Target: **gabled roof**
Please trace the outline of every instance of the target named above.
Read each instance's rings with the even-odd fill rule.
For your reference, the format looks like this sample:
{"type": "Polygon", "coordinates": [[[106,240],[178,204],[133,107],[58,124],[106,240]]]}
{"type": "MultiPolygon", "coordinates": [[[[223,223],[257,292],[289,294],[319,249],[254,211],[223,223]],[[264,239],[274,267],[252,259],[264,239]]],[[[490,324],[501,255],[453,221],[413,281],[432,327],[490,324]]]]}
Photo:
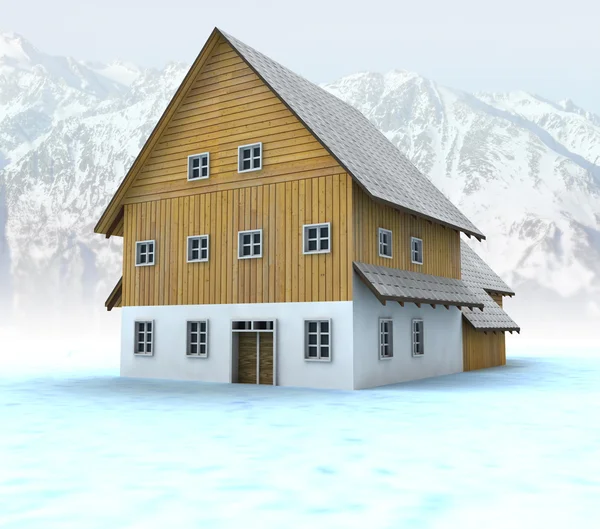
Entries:
{"type": "Polygon", "coordinates": [[[467,286],[464,282],[460,280],[387,267],[354,262],[353,266],[359,276],[380,301],[393,301],[432,304],[440,304],[483,309],[484,303],[467,286]]]}
{"type": "Polygon", "coordinates": [[[412,212],[481,239],[486,238],[431,181],[425,176],[358,110],[321,88],[231,36],[221,31],[224,38],[230,43],[253,70],[259,75],[334,157],[373,198],[397,208],[412,212]]]}
{"type": "Polygon", "coordinates": [[[142,165],[198,73],[219,37],[223,37],[235,49],[254,72],[259,76],[368,194],[376,200],[458,230],[482,240],[486,237],[431,182],[360,112],[331,94],[231,36],[215,28],[144,146],[95,227],[95,232],[110,235],[119,226],[120,203],[142,165]]]}
{"type": "Polygon", "coordinates": [[[462,309],[463,315],[475,329],[483,331],[515,331],[520,332],[520,328],[508,315],[490,296],[487,292],[495,292],[510,295],[515,294],[504,282],[469,246],[465,241],[461,240],[461,276],[463,281],[476,296],[483,305],[483,311],[477,310],[473,311],[462,309]]]}

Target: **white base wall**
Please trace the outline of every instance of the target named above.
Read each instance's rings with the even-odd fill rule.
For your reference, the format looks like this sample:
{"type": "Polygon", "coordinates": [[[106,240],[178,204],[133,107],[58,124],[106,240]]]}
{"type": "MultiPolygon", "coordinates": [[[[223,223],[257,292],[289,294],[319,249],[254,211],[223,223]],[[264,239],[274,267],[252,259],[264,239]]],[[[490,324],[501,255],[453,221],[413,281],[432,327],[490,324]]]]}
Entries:
{"type": "Polygon", "coordinates": [[[293,303],[153,306],[122,308],[121,376],[191,380],[232,383],[232,343],[231,320],[246,320],[277,319],[277,331],[275,339],[277,385],[337,389],[353,389],[353,302],[293,303]],[[306,361],[304,357],[304,319],[325,318],[332,320],[332,362],[306,361]],[[190,358],[186,356],[186,321],[208,319],[208,358],[190,358]],[[134,324],[136,320],[154,320],[154,356],[134,356],[134,324]]]}
{"type": "Polygon", "coordinates": [[[463,371],[462,312],[454,306],[447,310],[438,304],[435,309],[428,305],[422,305],[420,309],[414,303],[406,303],[403,308],[399,303],[388,301],[386,305],[382,305],[364,283],[354,274],[353,288],[354,350],[354,389],[360,389],[455,373],[463,371]],[[393,318],[393,357],[388,359],[379,359],[379,318],[393,318]],[[420,357],[412,357],[412,318],[424,319],[424,355],[420,357]]]}

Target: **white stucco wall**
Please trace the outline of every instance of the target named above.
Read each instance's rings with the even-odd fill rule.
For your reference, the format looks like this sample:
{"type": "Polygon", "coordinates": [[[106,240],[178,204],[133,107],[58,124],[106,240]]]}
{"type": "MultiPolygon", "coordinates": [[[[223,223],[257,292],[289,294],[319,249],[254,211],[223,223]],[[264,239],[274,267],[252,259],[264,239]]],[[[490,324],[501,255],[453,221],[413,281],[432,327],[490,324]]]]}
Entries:
{"type": "Polygon", "coordinates": [[[324,302],[320,303],[290,303],[127,307],[122,308],[121,376],[193,380],[230,383],[232,379],[232,342],[231,319],[249,320],[277,319],[276,353],[277,357],[277,385],[320,388],[353,389],[353,352],[352,302],[324,302]],[[304,320],[310,318],[327,318],[332,320],[332,362],[313,362],[304,360],[304,320]],[[186,358],[186,321],[204,319],[209,320],[208,358],[186,358]],[[154,344],[154,356],[134,356],[134,320],[153,320],[155,329],[154,344]]]}
{"type": "Polygon", "coordinates": [[[359,389],[454,373],[463,371],[462,330],[461,313],[458,308],[452,307],[448,310],[438,305],[434,310],[430,305],[418,307],[414,304],[407,302],[403,308],[398,302],[388,302],[385,306],[380,303],[368,288],[355,274],[353,286],[354,310],[354,388],[359,389]],[[379,359],[379,317],[389,317],[393,319],[393,359],[379,359]],[[422,318],[424,323],[424,355],[420,357],[412,357],[412,318],[422,318]]]}

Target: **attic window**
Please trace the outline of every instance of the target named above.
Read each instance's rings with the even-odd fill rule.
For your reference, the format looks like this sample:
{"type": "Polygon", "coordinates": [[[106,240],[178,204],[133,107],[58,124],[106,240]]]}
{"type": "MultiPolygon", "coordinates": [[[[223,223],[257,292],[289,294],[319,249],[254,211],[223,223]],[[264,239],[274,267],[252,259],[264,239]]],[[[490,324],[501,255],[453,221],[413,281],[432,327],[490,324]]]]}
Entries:
{"type": "Polygon", "coordinates": [[[415,264],[423,264],[423,242],[421,238],[411,237],[411,262],[415,264]]]}
{"type": "Polygon", "coordinates": [[[262,167],[262,143],[258,143],[238,147],[238,173],[260,170],[262,167]]]}
{"type": "Polygon", "coordinates": [[[209,152],[188,156],[188,180],[192,180],[205,179],[209,177],[209,152]]]}

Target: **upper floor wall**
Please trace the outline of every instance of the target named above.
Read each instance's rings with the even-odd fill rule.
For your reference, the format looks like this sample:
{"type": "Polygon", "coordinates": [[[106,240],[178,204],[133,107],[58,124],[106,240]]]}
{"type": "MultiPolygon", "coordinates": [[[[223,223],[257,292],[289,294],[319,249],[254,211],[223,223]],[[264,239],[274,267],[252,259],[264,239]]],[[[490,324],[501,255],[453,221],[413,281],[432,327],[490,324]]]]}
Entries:
{"type": "Polygon", "coordinates": [[[461,278],[460,236],[459,232],[404,212],[377,203],[371,198],[354,182],[353,187],[353,246],[354,260],[364,263],[459,279],[461,278]],[[391,231],[391,258],[380,255],[379,238],[379,228],[391,231]],[[421,264],[414,263],[411,253],[411,240],[414,236],[422,241],[421,264]]]}

